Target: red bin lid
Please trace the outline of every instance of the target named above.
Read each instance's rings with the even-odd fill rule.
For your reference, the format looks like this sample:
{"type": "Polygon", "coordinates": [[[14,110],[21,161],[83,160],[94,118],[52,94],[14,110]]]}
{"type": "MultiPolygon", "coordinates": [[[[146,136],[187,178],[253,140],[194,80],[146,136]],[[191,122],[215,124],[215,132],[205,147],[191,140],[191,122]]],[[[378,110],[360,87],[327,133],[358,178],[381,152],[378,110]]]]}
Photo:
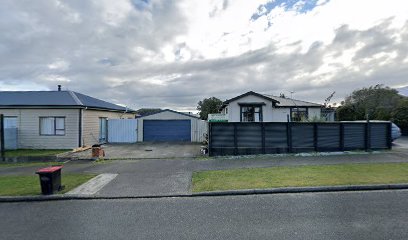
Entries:
{"type": "Polygon", "coordinates": [[[52,173],[61,169],[62,169],[63,166],[51,166],[53,167],[48,167],[40,169],[35,173],[52,173]]]}

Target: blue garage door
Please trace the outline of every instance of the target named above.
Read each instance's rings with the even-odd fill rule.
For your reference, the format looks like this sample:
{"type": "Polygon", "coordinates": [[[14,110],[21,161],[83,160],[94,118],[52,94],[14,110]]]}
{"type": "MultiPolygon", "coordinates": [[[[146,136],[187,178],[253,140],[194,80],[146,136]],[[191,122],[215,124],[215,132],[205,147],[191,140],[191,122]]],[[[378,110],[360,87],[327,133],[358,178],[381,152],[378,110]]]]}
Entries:
{"type": "Polygon", "coordinates": [[[143,120],[143,141],[182,141],[187,142],[191,141],[191,120],[143,120]]]}

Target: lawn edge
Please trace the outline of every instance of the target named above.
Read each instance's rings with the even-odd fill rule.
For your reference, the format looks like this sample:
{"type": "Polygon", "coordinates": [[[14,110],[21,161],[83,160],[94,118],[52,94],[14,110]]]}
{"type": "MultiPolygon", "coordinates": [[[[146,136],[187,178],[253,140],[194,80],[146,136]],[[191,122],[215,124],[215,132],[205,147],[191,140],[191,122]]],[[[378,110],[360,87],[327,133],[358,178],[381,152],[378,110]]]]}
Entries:
{"type": "Polygon", "coordinates": [[[87,195],[66,195],[62,194],[43,196],[45,195],[35,196],[0,196],[0,203],[15,202],[37,202],[50,201],[73,200],[104,200],[127,199],[146,199],[169,198],[183,198],[206,197],[229,196],[255,195],[274,194],[301,193],[335,192],[344,192],[367,191],[390,190],[401,190],[408,189],[408,184],[379,184],[375,185],[353,185],[331,186],[305,187],[289,187],[281,188],[259,189],[230,190],[224,191],[201,192],[186,194],[153,195],[137,196],[101,196],[95,195],[91,196],[87,195]]]}

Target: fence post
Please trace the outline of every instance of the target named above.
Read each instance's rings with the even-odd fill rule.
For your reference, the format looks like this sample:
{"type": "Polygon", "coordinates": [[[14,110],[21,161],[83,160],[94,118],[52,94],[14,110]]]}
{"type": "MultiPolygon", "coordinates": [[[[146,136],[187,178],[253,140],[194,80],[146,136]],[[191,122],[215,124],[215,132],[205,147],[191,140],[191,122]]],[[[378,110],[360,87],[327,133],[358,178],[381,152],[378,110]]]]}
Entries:
{"type": "Polygon", "coordinates": [[[344,151],[344,124],[342,123],[340,123],[340,151],[344,151]]]}
{"type": "Polygon", "coordinates": [[[370,140],[371,139],[370,124],[368,117],[367,120],[365,128],[365,151],[369,151],[371,147],[370,140]]]}
{"type": "Polygon", "coordinates": [[[288,152],[291,153],[292,151],[292,122],[287,122],[287,138],[288,152]]]}
{"type": "Polygon", "coordinates": [[[208,135],[207,133],[208,139],[208,152],[209,156],[212,156],[212,123],[210,122],[208,122],[208,135]]]}
{"type": "Polygon", "coordinates": [[[318,152],[318,127],[317,123],[314,123],[313,127],[314,129],[313,128],[314,132],[314,151],[317,152],[318,152]]]}
{"type": "Polygon", "coordinates": [[[5,148],[4,139],[4,118],[3,114],[0,114],[0,157],[3,162],[4,158],[4,153],[5,149],[3,148],[5,148]]]}
{"type": "Polygon", "coordinates": [[[234,128],[234,155],[237,155],[238,153],[237,138],[237,124],[236,122],[233,124],[234,128]]]}
{"type": "Polygon", "coordinates": [[[266,151],[265,146],[266,148],[265,143],[265,123],[263,122],[261,123],[262,139],[262,154],[265,154],[266,151]]]}

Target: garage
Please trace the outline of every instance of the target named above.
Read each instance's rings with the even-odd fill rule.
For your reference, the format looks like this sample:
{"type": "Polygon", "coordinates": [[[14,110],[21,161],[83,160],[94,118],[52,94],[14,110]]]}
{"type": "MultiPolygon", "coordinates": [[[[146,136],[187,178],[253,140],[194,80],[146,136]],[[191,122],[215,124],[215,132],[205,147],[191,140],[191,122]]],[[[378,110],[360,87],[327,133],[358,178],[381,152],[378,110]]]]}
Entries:
{"type": "Polygon", "coordinates": [[[174,141],[187,142],[191,142],[191,120],[145,120],[143,124],[144,134],[144,141],[174,141]]]}
{"type": "Polygon", "coordinates": [[[207,132],[207,122],[199,119],[196,115],[192,114],[178,112],[170,109],[165,109],[153,114],[142,116],[137,118],[138,122],[138,135],[137,137],[138,141],[153,142],[201,142],[204,140],[204,136],[207,132]]]}

